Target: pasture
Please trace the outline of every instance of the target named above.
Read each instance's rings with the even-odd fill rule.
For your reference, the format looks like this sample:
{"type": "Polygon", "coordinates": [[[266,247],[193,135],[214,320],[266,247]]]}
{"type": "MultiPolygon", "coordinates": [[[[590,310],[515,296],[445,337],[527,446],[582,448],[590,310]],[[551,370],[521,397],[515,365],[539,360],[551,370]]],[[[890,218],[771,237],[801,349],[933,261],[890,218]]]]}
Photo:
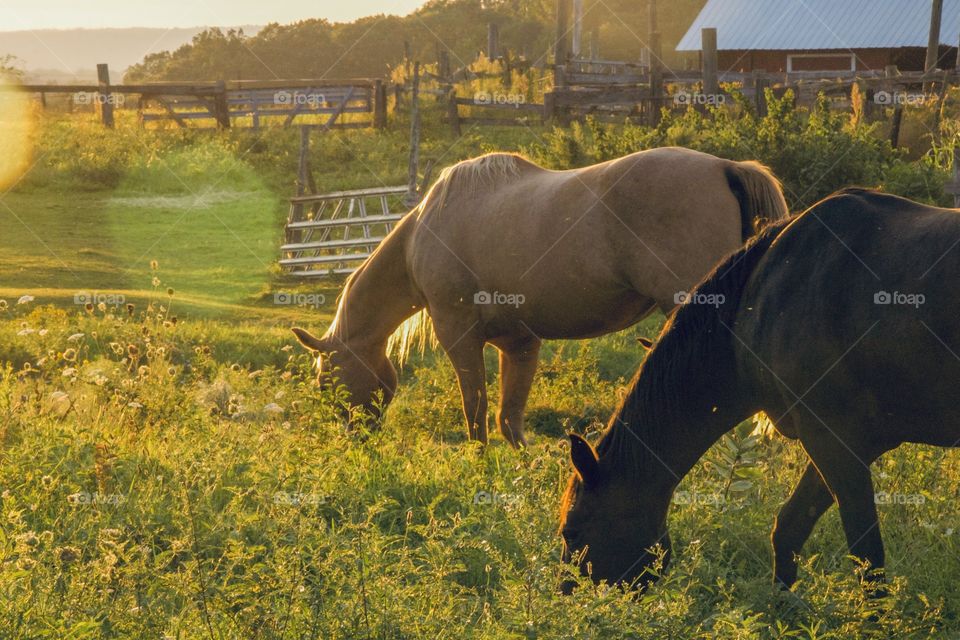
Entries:
{"type": "MultiPolygon", "coordinates": [[[[0,201],[0,636],[30,638],[935,638],[960,636],[960,511],[960,463],[950,450],[905,446],[876,463],[877,502],[888,551],[889,597],[868,601],[856,581],[836,509],[828,512],[803,550],[798,584],[790,594],[772,587],[770,525],[807,462],[798,446],[743,424],[715,445],[679,487],[669,514],[675,557],[660,582],[638,597],[584,582],[570,598],[556,592],[568,570],[561,566],[557,508],[569,474],[568,430],[596,439],[643,356],[636,337],[655,337],[664,320],[660,314],[606,338],[545,344],[527,411],[528,448],[517,452],[496,435],[486,449],[467,441],[453,367],[438,353],[417,354],[400,370],[400,388],[381,429],[363,438],[345,433],[334,410],[335,392],[317,389],[310,356],[296,344],[289,326],[326,327],[339,286],[285,282],[275,265],[296,164],[295,134],[282,131],[259,137],[237,132],[210,134],[94,131],[81,117],[42,119],[36,134],[35,168],[0,201]],[[323,294],[315,308],[277,303],[276,293],[323,294]],[[105,293],[102,306],[75,303],[76,294],[105,293]]],[[[602,130],[575,127],[571,132],[472,130],[456,141],[429,135],[425,151],[443,165],[492,149],[519,150],[569,166],[627,150],[602,130]]],[[[384,133],[329,133],[313,147],[324,190],[400,183],[406,174],[403,123],[384,133]]],[[[926,194],[943,168],[888,156],[872,175],[863,167],[884,149],[870,146],[870,131],[845,134],[772,129],[759,121],[770,148],[790,148],[794,139],[813,140],[804,150],[838,146],[854,157],[837,172],[926,194]]],[[[739,147],[720,118],[700,139],[721,148],[739,147]]],[[[487,390],[496,403],[496,353],[487,348],[487,390]]],[[[649,131],[611,132],[621,141],[657,144],[649,131]]],[[[690,123],[680,118],[663,129],[683,139],[690,123]]],[[[812,196],[804,183],[795,186],[793,205],[812,196]]]]}

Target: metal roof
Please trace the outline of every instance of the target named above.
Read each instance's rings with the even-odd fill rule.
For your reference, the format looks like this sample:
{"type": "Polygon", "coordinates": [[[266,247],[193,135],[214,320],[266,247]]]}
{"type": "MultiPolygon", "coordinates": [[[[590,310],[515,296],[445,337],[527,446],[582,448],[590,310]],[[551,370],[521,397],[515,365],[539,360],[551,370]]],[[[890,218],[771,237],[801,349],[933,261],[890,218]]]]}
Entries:
{"type": "MultiPolygon", "coordinates": [[[[677,46],[676,51],[698,51],[701,47],[701,28],[716,27],[718,34],[718,50],[786,50],[927,47],[931,10],[931,0],[707,0],[706,4],[677,46]]],[[[960,35],[960,0],[945,0],[941,31],[941,44],[957,46],[960,35]]]]}

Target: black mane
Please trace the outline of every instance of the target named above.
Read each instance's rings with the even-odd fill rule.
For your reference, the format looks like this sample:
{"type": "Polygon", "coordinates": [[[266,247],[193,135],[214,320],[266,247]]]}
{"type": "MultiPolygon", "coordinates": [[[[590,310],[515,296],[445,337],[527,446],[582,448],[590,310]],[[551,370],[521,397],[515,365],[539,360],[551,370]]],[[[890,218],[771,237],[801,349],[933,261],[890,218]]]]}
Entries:
{"type": "Polygon", "coordinates": [[[672,422],[682,418],[685,405],[684,390],[691,382],[691,373],[702,369],[703,363],[722,356],[722,351],[731,348],[728,327],[733,324],[746,283],[759,262],[777,237],[794,219],[788,218],[769,225],[737,252],[731,254],[708,274],[689,295],[703,298],[707,296],[722,296],[723,303],[716,307],[705,304],[683,304],[674,311],[631,383],[630,390],[624,398],[597,444],[597,451],[600,459],[617,465],[619,469],[639,471],[645,468],[658,443],[652,431],[637,425],[672,422]]]}

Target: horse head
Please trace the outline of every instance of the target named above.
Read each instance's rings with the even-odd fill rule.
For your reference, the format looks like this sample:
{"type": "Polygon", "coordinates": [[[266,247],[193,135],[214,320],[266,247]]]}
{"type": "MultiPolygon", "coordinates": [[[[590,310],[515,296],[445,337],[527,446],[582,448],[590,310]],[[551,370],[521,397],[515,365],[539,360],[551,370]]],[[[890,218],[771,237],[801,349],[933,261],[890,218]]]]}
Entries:
{"type": "MultiPolygon", "coordinates": [[[[394,396],[397,386],[397,373],[384,350],[359,348],[345,343],[334,335],[328,335],[318,338],[301,328],[293,328],[294,333],[301,344],[316,355],[317,381],[322,390],[340,386],[346,392],[349,405],[362,409],[366,415],[378,420],[394,396]]],[[[345,413],[349,414],[349,407],[344,407],[345,413]]]]}

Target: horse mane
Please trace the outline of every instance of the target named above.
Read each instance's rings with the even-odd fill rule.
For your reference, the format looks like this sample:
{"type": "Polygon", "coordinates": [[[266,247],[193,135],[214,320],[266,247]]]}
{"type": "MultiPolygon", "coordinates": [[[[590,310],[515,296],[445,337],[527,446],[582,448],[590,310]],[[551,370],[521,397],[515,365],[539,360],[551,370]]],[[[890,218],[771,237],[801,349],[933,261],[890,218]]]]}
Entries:
{"type": "Polygon", "coordinates": [[[486,154],[459,162],[444,169],[434,184],[429,190],[419,206],[419,215],[423,214],[429,205],[441,212],[452,188],[462,189],[471,194],[479,187],[491,187],[502,181],[509,181],[519,176],[521,168],[526,165],[536,167],[535,165],[518,154],[514,153],[495,152],[486,154]]]}
{"type": "Polygon", "coordinates": [[[788,218],[769,225],[739,250],[731,254],[714,268],[690,294],[701,296],[722,296],[723,303],[716,307],[706,304],[684,304],[677,307],[631,382],[630,391],[625,395],[596,446],[599,458],[629,472],[638,473],[647,468],[658,442],[656,435],[658,431],[649,427],[658,424],[674,424],[684,419],[685,393],[689,387],[690,372],[699,371],[705,362],[723,355],[723,350],[732,348],[727,328],[733,326],[740,304],[742,294],[750,277],[777,237],[794,219],[788,218]],[[645,435],[641,443],[637,425],[643,425],[642,430],[645,435]]]}

